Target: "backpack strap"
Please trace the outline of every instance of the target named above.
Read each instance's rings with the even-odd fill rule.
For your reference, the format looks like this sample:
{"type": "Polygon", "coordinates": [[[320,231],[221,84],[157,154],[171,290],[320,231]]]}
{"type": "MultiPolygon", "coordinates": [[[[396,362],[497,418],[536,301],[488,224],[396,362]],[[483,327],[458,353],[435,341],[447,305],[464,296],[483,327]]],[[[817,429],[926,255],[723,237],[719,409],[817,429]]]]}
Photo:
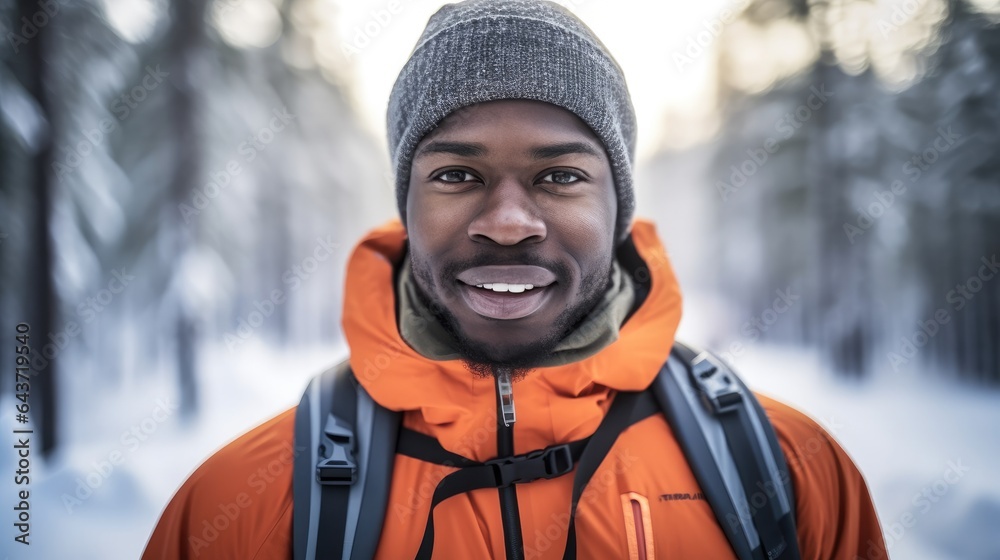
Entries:
{"type": "Polygon", "coordinates": [[[295,560],[370,558],[374,556],[387,508],[400,416],[374,402],[356,381],[346,361],[313,379],[307,388],[296,411],[295,426],[295,459],[293,475],[293,552],[295,560]]]}
{"type": "Polygon", "coordinates": [[[444,477],[435,488],[423,538],[416,559],[429,560],[432,556],[435,533],[433,515],[436,506],[451,497],[480,488],[497,488],[544,479],[556,478],[573,472],[575,466],[573,498],[566,552],[568,558],[576,558],[575,510],[583,490],[620,434],[631,425],[660,412],[657,403],[648,391],[640,392],[621,392],[616,395],[606,416],[592,436],[564,444],[555,445],[522,455],[494,459],[480,463],[445,450],[435,438],[404,428],[400,434],[398,453],[424,461],[459,468],[444,477]]]}
{"type": "Polygon", "coordinates": [[[672,353],[652,388],[701,488],[729,542],[740,560],[796,559],[800,557],[794,518],[794,496],[787,464],[770,422],[754,396],[737,376],[719,360],[706,352],[699,352],[676,342],[672,353]]]}

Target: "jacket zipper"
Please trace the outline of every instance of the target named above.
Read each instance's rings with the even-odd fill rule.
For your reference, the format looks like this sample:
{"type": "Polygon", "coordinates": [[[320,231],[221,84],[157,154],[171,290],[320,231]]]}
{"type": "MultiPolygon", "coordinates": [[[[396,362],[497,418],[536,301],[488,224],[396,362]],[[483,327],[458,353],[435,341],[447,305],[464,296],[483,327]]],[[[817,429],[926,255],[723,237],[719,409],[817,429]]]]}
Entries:
{"type": "Polygon", "coordinates": [[[626,529],[631,531],[627,534],[630,560],[648,560],[654,558],[654,552],[651,540],[647,540],[647,532],[651,530],[649,526],[649,515],[648,502],[644,496],[633,491],[622,495],[623,512],[626,517],[626,529]]]}
{"type": "MultiPolygon", "coordinates": [[[[496,377],[497,401],[497,424],[498,428],[497,441],[497,457],[509,457],[514,455],[513,428],[516,418],[513,399],[512,384],[509,370],[500,370],[496,377]]],[[[505,540],[506,556],[507,560],[524,560],[524,554],[519,512],[515,485],[498,488],[505,540]]]]}

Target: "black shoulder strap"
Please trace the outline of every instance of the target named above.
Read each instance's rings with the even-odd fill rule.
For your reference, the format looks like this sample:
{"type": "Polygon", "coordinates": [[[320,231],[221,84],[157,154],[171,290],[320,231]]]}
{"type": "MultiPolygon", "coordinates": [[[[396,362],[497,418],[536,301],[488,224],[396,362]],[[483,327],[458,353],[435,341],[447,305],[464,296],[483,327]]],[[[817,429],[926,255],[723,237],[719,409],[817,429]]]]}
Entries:
{"type": "Polygon", "coordinates": [[[399,415],[380,406],[357,383],[346,362],[311,380],[296,411],[295,426],[296,449],[293,480],[293,550],[295,560],[372,558],[375,554],[387,506],[400,419],[399,415]]]}
{"type": "Polygon", "coordinates": [[[800,559],[795,526],[794,496],[787,464],[770,422],[752,393],[734,373],[719,360],[706,352],[697,352],[678,342],[652,388],[702,490],[739,560],[800,559]]]}

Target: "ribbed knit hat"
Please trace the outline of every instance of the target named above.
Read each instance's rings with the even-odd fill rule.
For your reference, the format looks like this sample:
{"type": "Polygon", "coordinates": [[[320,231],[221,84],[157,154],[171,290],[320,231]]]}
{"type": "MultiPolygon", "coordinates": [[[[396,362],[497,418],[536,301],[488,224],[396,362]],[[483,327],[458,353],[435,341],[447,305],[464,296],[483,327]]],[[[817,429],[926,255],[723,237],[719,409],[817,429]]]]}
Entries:
{"type": "Polygon", "coordinates": [[[621,241],[628,233],[635,206],[632,177],[636,131],[635,115],[621,68],[593,32],[571,12],[552,2],[537,0],[473,0],[446,5],[433,15],[392,88],[387,111],[388,139],[396,183],[397,202],[404,225],[407,194],[413,153],[421,139],[453,111],[476,103],[509,99],[541,100],[567,109],[586,123],[603,142],[611,163],[618,200],[616,240],[621,241]]]}

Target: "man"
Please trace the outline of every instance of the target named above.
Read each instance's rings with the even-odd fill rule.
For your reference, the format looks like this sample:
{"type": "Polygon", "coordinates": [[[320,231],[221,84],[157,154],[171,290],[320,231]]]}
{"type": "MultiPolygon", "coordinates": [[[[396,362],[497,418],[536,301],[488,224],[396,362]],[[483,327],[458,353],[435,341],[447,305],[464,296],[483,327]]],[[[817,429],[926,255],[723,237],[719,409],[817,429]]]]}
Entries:
{"type": "MultiPolygon", "coordinates": [[[[388,128],[401,220],[374,230],[357,246],[348,264],[343,325],[350,348],[350,366],[361,386],[383,407],[403,413],[403,427],[435,438],[446,451],[479,462],[579,440],[593,434],[619,393],[647,389],[668,357],[681,313],[680,292],[664,250],[651,224],[632,220],[635,119],[621,70],[593,33],[567,11],[551,3],[523,0],[498,2],[474,1],[446,6],[433,16],[394,86],[389,103],[388,128]]],[[[433,508],[432,550],[435,558],[560,558],[571,537],[581,558],[735,558],[663,414],[654,414],[621,432],[589,482],[570,525],[573,476],[562,476],[500,488],[483,488],[455,495],[433,508]]],[[[177,492],[156,527],[142,558],[292,558],[292,497],[293,409],[250,431],[208,459],[177,492]]],[[[760,396],[791,469],[799,546],[803,558],[885,557],[885,547],[865,482],[847,455],[816,423],[785,405],[760,396]]],[[[377,558],[414,558],[422,550],[434,489],[453,468],[396,454],[384,523],[378,534],[377,558]]]]}

